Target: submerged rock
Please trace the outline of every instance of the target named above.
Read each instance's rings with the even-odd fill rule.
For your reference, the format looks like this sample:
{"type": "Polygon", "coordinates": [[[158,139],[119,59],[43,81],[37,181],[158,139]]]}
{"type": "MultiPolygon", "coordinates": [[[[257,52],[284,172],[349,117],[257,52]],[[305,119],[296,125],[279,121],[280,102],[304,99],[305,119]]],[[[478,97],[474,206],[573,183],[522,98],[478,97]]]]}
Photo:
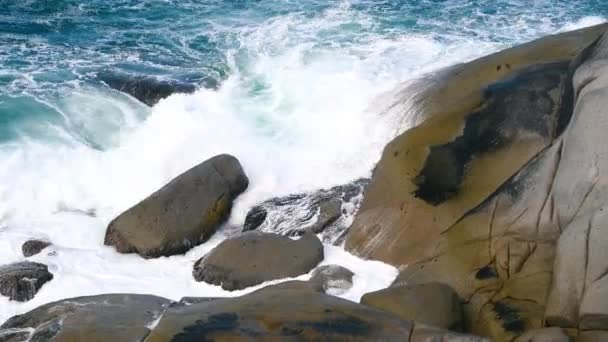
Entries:
{"type": "Polygon", "coordinates": [[[298,240],[293,240],[287,237],[269,233],[253,232],[248,232],[236,237],[227,239],[194,264],[193,275],[196,280],[222,286],[222,288],[229,291],[242,289],[272,280],[298,276],[307,273],[323,260],[324,256],[322,243],[314,234],[307,234],[298,240]]]}
{"type": "Polygon", "coordinates": [[[543,327],[545,320],[552,326],[603,330],[608,328],[608,282],[604,276],[608,265],[604,252],[608,244],[602,229],[608,225],[605,196],[608,170],[608,151],[603,143],[607,126],[605,116],[607,85],[605,68],[608,51],[605,37],[599,40],[608,26],[600,25],[535,41],[457,66],[426,79],[429,85],[418,93],[419,125],[402,134],[386,146],[346,240],[346,248],[351,252],[404,268],[398,280],[411,285],[439,282],[449,285],[467,302],[465,323],[474,333],[500,340],[513,340],[526,331],[543,327]]]}
{"type": "MultiPolygon", "coordinates": [[[[98,78],[111,88],[128,94],[132,96],[147,105],[152,106],[162,99],[176,93],[192,93],[197,89],[196,85],[175,80],[164,80],[153,77],[141,75],[133,75],[124,73],[112,72],[103,72],[98,74],[98,78]]],[[[202,86],[206,88],[217,88],[218,84],[215,80],[209,78],[202,81],[202,86]]]]}
{"type": "Polygon", "coordinates": [[[361,299],[361,304],[367,305],[375,308],[390,312],[406,320],[413,320],[420,323],[445,329],[458,332],[463,331],[463,311],[461,301],[457,294],[449,286],[438,283],[428,283],[417,285],[406,285],[390,287],[382,290],[365,294],[361,299]]]}
{"type": "Polygon", "coordinates": [[[0,341],[13,342],[28,340],[33,341],[76,341],[99,342],[142,341],[149,333],[154,323],[160,316],[170,301],[156,296],[132,294],[107,294],[95,296],[81,297],[62,300],[44,305],[22,315],[16,316],[10,319],[0,327],[0,341]]]}
{"type": "Polygon", "coordinates": [[[302,236],[307,230],[317,234],[321,234],[324,242],[329,243],[339,242],[350,223],[359,206],[363,192],[369,181],[368,179],[360,179],[351,183],[308,193],[295,194],[270,199],[252,208],[248,213],[245,220],[243,231],[256,230],[290,236],[302,236]]]}
{"type": "Polygon", "coordinates": [[[184,253],[194,246],[206,241],[229,216],[233,200],[248,187],[248,179],[237,159],[229,155],[218,155],[196,166],[175,178],[159,190],[117,217],[108,225],[104,244],[114,246],[120,253],[137,253],[146,258],[174,255],[184,253]]]}
{"type": "Polygon", "coordinates": [[[27,240],[22,246],[22,252],[25,257],[30,257],[39,253],[44,249],[49,246],[51,246],[51,242],[47,241],[39,240],[27,240]]]}
{"type": "Polygon", "coordinates": [[[0,266],[0,295],[7,296],[11,300],[22,302],[31,300],[45,283],[53,279],[53,275],[48,271],[48,267],[43,264],[31,262],[20,262],[11,264],[0,266]]]}
{"type": "Polygon", "coordinates": [[[326,292],[334,295],[345,292],[353,286],[353,279],[354,273],[346,268],[339,265],[325,265],[319,267],[314,270],[309,281],[314,284],[318,284],[326,292]]]}

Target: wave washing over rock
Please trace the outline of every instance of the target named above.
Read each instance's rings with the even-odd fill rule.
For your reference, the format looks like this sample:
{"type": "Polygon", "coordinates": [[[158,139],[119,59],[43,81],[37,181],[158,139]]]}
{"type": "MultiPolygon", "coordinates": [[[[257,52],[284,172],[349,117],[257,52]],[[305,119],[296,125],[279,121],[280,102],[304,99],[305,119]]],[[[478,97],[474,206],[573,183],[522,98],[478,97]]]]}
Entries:
{"type": "MultiPolygon", "coordinates": [[[[442,116],[444,106],[452,106],[453,113],[468,113],[485,97],[498,109],[503,96],[533,91],[510,86],[527,82],[501,79],[533,65],[529,55],[513,55],[506,63],[499,57],[486,57],[483,63],[459,64],[542,36],[601,23],[608,7],[593,1],[476,1],[402,1],[386,2],[352,1],[163,2],[152,0],[81,1],[13,2],[0,9],[0,217],[0,269],[44,271],[43,278],[12,272],[1,285],[25,303],[0,295],[0,322],[35,309],[7,321],[0,331],[0,340],[19,341],[27,338],[105,340],[125,336],[153,341],[201,337],[230,338],[246,330],[247,336],[386,339],[411,335],[411,341],[433,338],[483,340],[463,333],[512,338],[541,325],[544,304],[534,297],[535,304],[518,306],[518,290],[493,291],[493,286],[520,285],[499,267],[503,256],[490,246],[490,260],[465,259],[467,267],[437,277],[456,257],[434,264],[431,243],[445,241],[431,230],[421,238],[394,229],[404,221],[393,210],[417,212],[404,204],[411,199],[425,201],[421,223],[439,229],[462,209],[485,211],[483,196],[459,202],[458,196],[479,154],[488,153],[480,146],[495,136],[482,130],[489,126],[513,128],[496,117],[476,123],[457,144],[430,133],[422,143],[411,137],[417,149],[430,144],[432,160],[422,164],[422,154],[384,146],[440,121],[457,131],[457,119],[442,116]],[[224,183],[226,170],[202,163],[224,153],[236,157],[249,182],[234,192],[224,183]],[[415,286],[397,289],[406,297],[393,298],[389,288],[367,307],[356,304],[364,294],[388,288],[398,275],[393,287],[436,281],[449,284],[434,292],[415,286]],[[472,269],[494,297],[487,299],[484,291],[471,294],[459,277],[472,269]],[[392,157],[421,163],[415,175],[406,167],[394,177],[385,160],[392,157]],[[442,322],[458,321],[458,328],[437,325],[427,310],[449,308],[442,322]],[[289,299],[306,308],[305,314],[281,303],[289,299]],[[406,311],[387,307],[409,297],[406,311]],[[425,217],[446,203],[457,208],[425,217]],[[79,324],[79,312],[94,321],[86,327],[79,324]],[[234,249],[239,258],[213,257],[234,249]],[[105,230],[117,216],[120,228],[105,230]],[[198,191],[211,182],[218,186],[212,191],[198,191]],[[317,280],[323,269],[327,275],[338,279],[317,280]],[[473,326],[472,316],[490,323],[473,326]],[[251,272],[274,264],[272,272],[251,272]],[[431,262],[426,272],[411,272],[431,262]],[[411,175],[416,188],[403,183],[411,175]],[[258,325],[262,313],[269,325],[258,325]],[[498,83],[480,93],[475,89],[498,83]],[[481,308],[478,318],[471,310],[481,308]]],[[[574,53],[593,42],[593,32],[584,38],[547,40],[539,59],[554,63],[519,77],[538,82],[534,108],[552,118],[554,108],[541,100],[573,91],[562,85],[588,56],[573,60],[574,53]]],[[[567,328],[581,324],[584,330],[602,330],[603,311],[588,300],[564,308],[553,300],[547,304],[551,324],[567,328]],[[580,308],[583,318],[571,313],[580,308]]],[[[525,141],[534,147],[516,156],[497,178],[504,181],[561,134],[568,122],[558,116],[549,133],[535,126],[525,141]]],[[[514,253],[549,258],[553,247],[538,253],[535,246],[514,244],[514,253]]],[[[567,279],[576,265],[560,259],[556,279],[567,279]]],[[[602,293],[601,283],[593,279],[594,289],[579,288],[580,294],[602,293]]],[[[504,133],[500,143],[517,144],[518,135],[504,133]]],[[[585,77],[575,75],[576,88],[585,88],[585,77]]],[[[551,298],[568,292],[567,287],[552,289],[551,298]]],[[[514,126],[522,118],[513,114],[514,126]]]]}

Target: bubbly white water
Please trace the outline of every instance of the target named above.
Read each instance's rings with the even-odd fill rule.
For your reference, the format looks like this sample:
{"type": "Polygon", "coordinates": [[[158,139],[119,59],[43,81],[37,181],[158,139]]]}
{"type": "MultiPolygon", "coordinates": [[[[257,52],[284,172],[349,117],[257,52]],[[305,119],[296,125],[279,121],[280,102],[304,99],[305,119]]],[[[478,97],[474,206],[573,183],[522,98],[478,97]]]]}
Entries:
{"type": "MultiPolygon", "coordinates": [[[[153,294],[175,299],[185,296],[234,296],[253,290],[226,292],[217,287],[195,282],[191,275],[193,263],[224,238],[224,232],[217,233],[212,240],[182,256],[145,260],[135,255],[122,255],[103,245],[104,230],[111,219],[190,167],[220,153],[231,153],[239,159],[250,179],[250,187],[236,202],[229,224],[240,225],[251,206],[270,197],[340,184],[369,174],[385,143],[404,129],[403,113],[397,116],[379,116],[382,94],[408,80],[441,67],[489,53],[505,46],[471,38],[443,42],[422,34],[401,35],[396,37],[370,36],[354,45],[340,48],[312,48],[306,40],[293,45],[291,38],[293,18],[287,16],[244,31],[240,42],[252,51],[246,71],[234,66],[234,72],[217,91],[202,90],[190,95],[173,95],[149,110],[122,94],[83,87],[65,98],[58,108],[73,126],[88,133],[90,139],[111,147],[104,150],[93,149],[57,126],[48,126],[47,130],[56,131],[61,144],[38,140],[24,134],[18,142],[0,147],[0,264],[24,260],[20,245],[29,238],[48,238],[55,245],[29,260],[45,263],[56,278],[44,286],[32,301],[25,303],[11,302],[0,296],[0,321],[48,302],[68,297],[106,293],[128,292],[153,294]],[[95,210],[94,218],[82,213],[95,210]]],[[[335,263],[343,265],[355,272],[355,287],[340,296],[356,301],[366,292],[386,287],[397,274],[396,268],[377,262],[360,260],[337,247],[327,246],[324,264],[335,263]]],[[[296,23],[301,35],[340,24],[341,13],[328,13],[324,21],[296,23]]],[[[588,18],[567,28],[590,25],[602,18],[588,18]]]]}

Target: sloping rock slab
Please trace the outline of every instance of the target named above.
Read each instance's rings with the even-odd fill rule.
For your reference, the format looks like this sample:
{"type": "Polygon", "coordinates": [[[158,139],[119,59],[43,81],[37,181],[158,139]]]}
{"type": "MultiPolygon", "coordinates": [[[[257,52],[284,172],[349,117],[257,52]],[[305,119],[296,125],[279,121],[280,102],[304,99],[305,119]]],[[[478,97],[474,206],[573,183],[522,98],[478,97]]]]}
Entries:
{"type": "Polygon", "coordinates": [[[306,340],[359,341],[408,341],[413,324],[402,320],[390,314],[335,297],[309,291],[278,290],[271,287],[242,297],[217,300],[168,309],[162,317],[158,325],[147,338],[146,342],[185,341],[256,340],[306,340]]]}
{"type": "Polygon", "coordinates": [[[323,246],[318,238],[312,234],[308,234],[297,240],[293,240],[287,237],[275,234],[256,232],[249,232],[236,237],[225,240],[205,256],[195,263],[193,273],[194,278],[198,281],[202,281],[216,285],[221,285],[224,289],[232,291],[242,289],[272,280],[298,276],[307,273],[324,259],[323,246]]]}
{"type": "Polygon", "coordinates": [[[117,217],[108,225],[104,244],[114,246],[120,253],[136,253],[146,258],[175,255],[184,253],[193,247],[207,240],[228,217],[232,206],[232,201],[248,187],[248,179],[236,157],[224,154],[216,156],[196,166],[175,178],[159,190],[117,217]]]}
{"type": "Polygon", "coordinates": [[[156,296],[131,294],[109,294],[105,295],[73,298],[44,305],[22,315],[11,318],[0,327],[0,341],[7,342],[14,342],[27,340],[32,341],[55,341],[120,342],[143,341],[150,331],[149,327],[158,319],[170,301],[156,296]]]}
{"type": "Polygon", "coordinates": [[[293,194],[288,196],[272,198],[257,205],[248,212],[245,220],[243,231],[256,230],[290,236],[301,236],[307,231],[311,231],[317,234],[321,233],[323,241],[327,243],[337,243],[351,223],[354,215],[358,209],[365,189],[370,179],[362,178],[345,185],[341,185],[328,189],[324,189],[308,193],[293,194]]]}
{"type": "Polygon", "coordinates": [[[48,267],[43,264],[31,262],[19,262],[0,267],[0,295],[9,297],[11,300],[23,302],[31,300],[45,283],[53,279],[53,275],[48,271],[48,267]]]}

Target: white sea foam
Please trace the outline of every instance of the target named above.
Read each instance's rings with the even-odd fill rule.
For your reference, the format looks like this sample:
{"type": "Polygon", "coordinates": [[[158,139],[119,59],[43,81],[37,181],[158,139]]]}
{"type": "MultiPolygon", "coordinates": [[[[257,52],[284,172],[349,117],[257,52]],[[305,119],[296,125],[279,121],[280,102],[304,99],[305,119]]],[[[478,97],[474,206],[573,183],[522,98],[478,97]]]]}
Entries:
{"type": "MultiPolygon", "coordinates": [[[[354,20],[364,29],[371,24],[366,17],[349,18],[348,6],[330,10],[323,18],[308,21],[304,18],[285,16],[242,31],[239,48],[227,54],[232,66],[232,73],[219,90],[202,90],[190,95],[174,95],[162,101],[149,111],[119,93],[85,88],[66,96],[55,108],[65,116],[68,127],[78,127],[78,134],[59,125],[48,127],[61,135],[61,144],[42,141],[24,133],[17,142],[0,146],[0,264],[23,260],[20,247],[26,239],[41,237],[52,241],[54,246],[31,259],[48,265],[55,278],[43,287],[31,302],[15,304],[0,296],[0,321],[48,302],[74,296],[122,292],[148,293],[176,299],[186,296],[235,296],[252,290],[226,292],[217,287],[194,281],[191,274],[193,263],[224,238],[223,232],[182,256],[145,260],[135,255],[121,255],[103,244],[104,230],[111,219],[185,170],[219,153],[231,153],[241,161],[250,179],[250,188],[237,201],[229,223],[240,226],[248,209],[254,204],[273,196],[340,184],[369,174],[385,143],[406,126],[400,126],[404,113],[394,116],[379,115],[374,99],[401,83],[431,70],[493,51],[503,45],[464,37],[443,42],[429,35],[417,34],[383,36],[365,35],[363,39],[340,46],[317,46],[314,40],[305,38],[354,20]],[[96,218],[64,209],[95,210],[96,218]]],[[[360,260],[337,247],[325,246],[325,264],[338,263],[355,272],[354,287],[340,296],[357,301],[363,293],[387,286],[397,274],[396,269],[378,262],[360,260]]],[[[590,19],[575,25],[585,25],[596,21],[590,19]]]]}

